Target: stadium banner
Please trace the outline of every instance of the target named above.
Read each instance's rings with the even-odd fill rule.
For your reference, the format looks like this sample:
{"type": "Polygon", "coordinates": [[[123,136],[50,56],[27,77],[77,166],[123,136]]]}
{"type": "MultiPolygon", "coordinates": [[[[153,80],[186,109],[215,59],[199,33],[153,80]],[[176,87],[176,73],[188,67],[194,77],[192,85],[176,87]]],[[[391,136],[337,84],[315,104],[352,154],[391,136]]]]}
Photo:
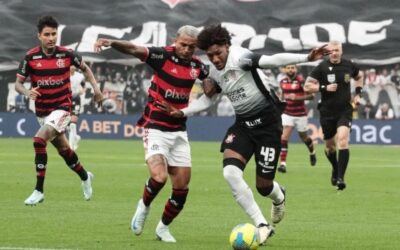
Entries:
{"type": "Polygon", "coordinates": [[[208,24],[221,22],[233,35],[232,43],[266,54],[281,52],[306,52],[311,48],[332,40],[341,41],[344,45],[345,56],[359,63],[371,65],[390,64],[400,62],[400,52],[397,48],[400,43],[400,1],[387,0],[375,1],[355,0],[351,1],[341,0],[322,1],[318,0],[300,0],[292,1],[270,0],[221,0],[215,1],[193,0],[149,0],[143,1],[121,0],[116,1],[102,0],[84,1],[62,0],[46,0],[34,1],[22,0],[20,1],[0,1],[0,34],[0,71],[14,70],[28,49],[38,44],[35,27],[38,17],[47,14],[54,15],[60,21],[58,44],[71,48],[83,54],[86,60],[94,62],[107,62],[133,65],[140,62],[109,49],[100,54],[93,53],[93,45],[97,38],[104,37],[129,40],[135,43],[148,46],[163,46],[172,43],[177,30],[180,26],[188,24],[201,28],[208,24]]]}
{"type": "MultiPolygon", "coordinates": [[[[132,116],[110,115],[81,115],[77,126],[78,132],[83,139],[87,138],[94,139],[141,139],[144,133],[143,129],[135,126],[136,122],[140,117],[136,115],[132,116]]],[[[356,144],[370,144],[393,145],[400,145],[400,120],[381,121],[375,120],[353,120],[351,136],[350,142],[356,144]]],[[[234,121],[234,117],[208,117],[197,116],[193,117],[189,117],[187,125],[190,140],[197,141],[221,141],[227,129],[234,121]]],[[[34,114],[30,113],[26,114],[16,113],[0,113],[0,138],[9,137],[33,137],[39,127],[37,120],[34,114]]],[[[323,140],[322,130],[317,119],[310,119],[308,127],[311,137],[320,144],[323,140]]],[[[292,133],[291,142],[300,142],[297,133],[292,133]]]]}

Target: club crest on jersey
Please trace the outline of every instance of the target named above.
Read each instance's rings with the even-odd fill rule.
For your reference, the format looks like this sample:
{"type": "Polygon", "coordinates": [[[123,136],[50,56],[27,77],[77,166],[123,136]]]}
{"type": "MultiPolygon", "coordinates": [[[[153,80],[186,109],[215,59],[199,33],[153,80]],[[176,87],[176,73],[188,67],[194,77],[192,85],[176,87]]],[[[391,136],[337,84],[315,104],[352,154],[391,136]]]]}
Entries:
{"type": "Polygon", "coordinates": [[[192,68],[190,72],[190,75],[192,79],[197,79],[198,77],[198,73],[196,69],[192,68]]]}
{"type": "Polygon", "coordinates": [[[350,83],[351,78],[350,75],[351,74],[346,73],[344,76],[344,80],[346,83],[350,83]]]}
{"type": "Polygon", "coordinates": [[[64,59],[58,59],[56,63],[57,67],[60,68],[64,68],[65,67],[65,63],[64,59]]]}
{"type": "Polygon", "coordinates": [[[225,140],[225,143],[230,144],[228,143],[232,143],[235,137],[235,135],[233,134],[229,134],[225,140]]]}
{"type": "Polygon", "coordinates": [[[337,82],[336,81],[336,77],[335,74],[328,74],[327,77],[328,82],[333,83],[337,82]]]}

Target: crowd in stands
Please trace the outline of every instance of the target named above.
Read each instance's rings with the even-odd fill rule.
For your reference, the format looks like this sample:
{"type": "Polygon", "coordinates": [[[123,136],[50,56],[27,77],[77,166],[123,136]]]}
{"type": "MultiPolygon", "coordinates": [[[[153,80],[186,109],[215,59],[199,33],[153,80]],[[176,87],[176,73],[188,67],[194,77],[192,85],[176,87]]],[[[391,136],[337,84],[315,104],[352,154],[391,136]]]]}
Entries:
{"type": "MultiPolygon", "coordinates": [[[[147,95],[147,91],[151,82],[151,70],[144,64],[139,64],[135,66],[136,67],[102,63],[91,65],[96,78],[106,99],[102,110],[91,104],[93,93],[88,83],[81,97],[82,108],[81,112],[85,114],[95,114],[99,113],[129,115],[142,112],[146,103],[147,95]]],[[[359,107],[355,107],[354,118],[371,119],[392,119],[400,117],[400,64],[396,64],[388,66],[376,68],[363,68],[364,76],[364,95],[363,102],[359,107]]],[[[232,106],[226,96],[220,96],[212,107],[208,110],[200,113],[199,115],[224,116],[233,116],[234,112],[232,106]]],[[[265,77],[264,79],[269,86],[277,92],[279,92],[279,82],[282,78],[284,74],[280,68],[264,70],[265,77]]],[[[15,112],[28,112],[33,109],[27,100],[22,96],[16,95],[8,106],[8,111],[15,112]]],[[[318,94],[315,99],[306,102],[309,112],[308,117],[318,117],[319,113],[316,108],[319,97],[318,94]]],[[[202,93],[201,83],[196,83],[192,91],[191,100],[199,97],[202,93]]],[[[299,71],[305,78],[311,72],[312,67],[306,66],[299,67],[299,71]]]]}

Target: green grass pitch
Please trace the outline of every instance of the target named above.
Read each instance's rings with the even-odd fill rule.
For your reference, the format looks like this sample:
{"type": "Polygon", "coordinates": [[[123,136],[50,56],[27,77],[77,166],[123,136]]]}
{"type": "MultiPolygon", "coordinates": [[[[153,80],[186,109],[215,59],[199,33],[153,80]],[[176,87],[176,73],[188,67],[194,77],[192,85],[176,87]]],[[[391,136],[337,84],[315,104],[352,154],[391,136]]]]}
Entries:
{"type": "MultiPolygon", "coordinates": [[[[33,191],[35,176],[33,164],[32,139],[2,139],[0,141],[0,249],[115,249],[166,250],[170,249],[189,250],[230,250],[228,237],[232,228],[237,224],[250,221],[235,202],[222,176],[222,156],[219,152],[219,142],[192,142],[193,173],[188,199],[184,210],[170,226],[171,231],[177,240],[177,244],[167,244],[155,240],[155,227],[160,218],[165,203],[170,193],[170,182],[166,185],[154,202],[143,234],[137,238],[130,230],[130,221],[143,190],[143,185],[149,174],[143,160],[142,141],[90,140],[83,139],[77,152],[84,167],[95,174],[93,200],[83,201],[79,178],[67,168],[52,146],[48,150],[49,156],[47,176],[45,184],[45,202],[33,207],[23,205],[24,199],[33,191]]],[[[304,145],[289,144],[288,173],[284,174],[277,173],[277,180],[287,188],[287,213],[285,219],[276,228],[276,233],[262,249],[400,249],[400,147],[351,145],[349,166],[346,180],[348,187],[344,192],[338,192],[330,184],[330,169],[321,144],[317,146],[317,167],[309,167],[307,151],[304,145]]],[[[271,201],[257,194],[254,187],[255,171],[253,159],[245,171],[245,175],[263,212],[269,220],[271,201]]]]}

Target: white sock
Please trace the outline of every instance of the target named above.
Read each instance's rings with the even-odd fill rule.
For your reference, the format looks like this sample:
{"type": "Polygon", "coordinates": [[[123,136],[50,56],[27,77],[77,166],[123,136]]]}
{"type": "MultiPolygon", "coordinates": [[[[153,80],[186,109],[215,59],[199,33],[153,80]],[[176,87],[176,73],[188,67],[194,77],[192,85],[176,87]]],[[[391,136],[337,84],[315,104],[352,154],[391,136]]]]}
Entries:
{"type": "Polygon", "coordinates": [[[271,192],[267,197],[271,198],[274,204],[279,204],[283,202],[285,197],[281,189],[280,190],[280,186],[275,180],[273,183],[273,188],[271,192]]]}
{"type": "Polygon", "coordinates": [[[69,144],[71,148],[73,147],[76,139],[77,134],[77,130],[76,125],[75,123],[70,123],[69,128],[69,144]]]}
{"type": "Polygon", "coordinates": [[[261,223],[268,224],[260,209],[255,200],[253,194],[251,190],[243,178],[243,171],[237,167],[233,165],[228,165],[224,167],[223,172],[224,177],[230,187],[234,197],[237,202],[242,208],[250,218],[252,218],[256,226],[261,223]]]}

